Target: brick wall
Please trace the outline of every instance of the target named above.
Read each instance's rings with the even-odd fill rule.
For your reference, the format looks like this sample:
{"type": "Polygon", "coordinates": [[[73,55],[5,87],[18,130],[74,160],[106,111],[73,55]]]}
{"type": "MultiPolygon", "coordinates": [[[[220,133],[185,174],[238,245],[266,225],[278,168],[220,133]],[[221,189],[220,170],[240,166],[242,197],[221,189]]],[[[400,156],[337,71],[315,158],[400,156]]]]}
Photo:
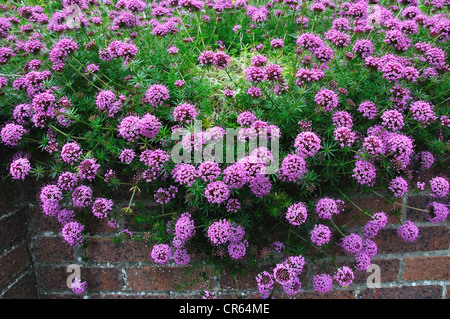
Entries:
{"type": "MultiPolygon", "coordinates": [[[[86,249],[70,248],[63,243],[58,232],[59,226],[56,221],[43,215],[35,204],[28,204],[31,211],[30,237],[36,276],[38,296],[42,298],[78,298],[66,286],[67,266],[73,263],[81,265],[82,278],[88,281],[89,290],[85,298],[200,298],[200,290],[206,288],[204,281],[200,280],[202,273],[208,274],[212,270],[208,267],[190,270],[176,265],[162,266],[154,264],[149,257],[151,248],[141,243],[124,244],[120,247],[112,242],[112,238],[116,233],[104,223],[92,221],[88,228],[93,229],[86,249]]],[[[381,283],[379,288],[369,288],[366,282],[370,273],[359,273],[353,285],[347,289],[339,288],[324,296],[320,296],[308,287],[315,270],[310,264],[305,269],[301,278],[305,289],[296,298],[338,298],[363,299],[386,298],[394,299],[411,298],[425,298],[440,299],[450,297],[450,221],[436,225],[427,221],[423,212],[402,207],[401,221],[409,219],[417,223],[420,228],[420,236],[415,243],[402,243],[395,231],[399,221],[391,218],[391,224],[376,237],[379,254],[371,261],[380,267],[381,283]]],[[[215,274],[211,287],[223,298],[235,298],[238,294],[250,298],[258,298],[254,277],[259,271],[270,269],[269,264],[266,268],[262,267],[245,274],[237,274],[235,279],[227,270],[215,274]]],[[[355,197],[350,200],[359,207],[376,211],[390,211],[393,207],[380,198],[355,197]]],[[[402,200],[403,204],[424,209],[430,198],[425,195],[409,194],[402,200]]],[[[347,226],[354,230],[360,226],[353,222],[347,226]]],[[[275,294],[275,298],[286,298],[286,294],[275,294]]],[[[350,257],[340,256],[338,260],[345,262],[350,257]]],[[[343,215],[339,223],[348,222],[343,215]]],[[[361,224],[366,220],[362,217],[359,222],[361,224]]]]}
{"type": "MultiPolygon", "coordinates": [[[[57,220],[49,218],[42,213],[36,201],[36,187],[28,182],[1,183],[0,202],[0,298],[82,298],[73,294],[65,285],[68,277],[67,266],[71,264],[80,264],[82,278],[88,282],[88,293],[83,298],[180,298],[199,299],[201,290],[207,288],[202,276],[209,277],[212,270],[208,265],[191,269],[173,265],[160,266],[152,262],[149,256],[151,248],[141,243],[123,244],[120,247],[111,240],[118,232],[93,218],[88,223],[90,232],[86,249],[68,247],[61,239],[57,220]]],[[[369,288],[367,284],[368,273],[359,273],[353,285],[347,289],[335,287],[333,291],[321,297],[311,289],[311,279],[317,270],[311,265],[306,266],[301,276],[304,289],[296,298],[396,299],[409,298],[420,298],[445,299],[450,297],[450,219],[443,223],[435,225],[427,221],[423,212],[396,205],[401,211],[400,221],[408,219],[416,222],[420,229],[420,237],[413,243],[401,242],[395,231],[399,224],[397,218],[391,218],[388,227],[377,235],[375,241],[378,245],[378,254],[371,262],[380,266],[381,283],[379,288],[369,288]]],[[[239,295],[248,298],[259,298],[254,278],[259,271],[271,269],[271,265],[261,265],[247,273],[233,276],[229,270],[214,271],[209,289],[218,292],[220,298],[235,298],[239,295]]],[[[394,207],[378,197],[372,198],[355,195],[346,206],[372,210],[390,212],[394,207]]],[[[408,193],[399,203],[424,209],[430,198],[425,194],[408,193]]],[[[353,215],[361,214],[359,222],[355,222],[346,216],[338,216],[338,225],[346,224],[350,231],[358,229],[367,219],[358,209],[353,209],[353,215]]],[[[342,255],[338,257],[338,264],[348,262],[350,257],[342,255]]],[[[286,298],[285,294],[275,292],[274,298],[286,298]]]]}
{"type": "Polygon", "coordinates": [[[33,298],[37,297],[36,281],[35,270],[31,252],[29,227],[30,223],[30,210],[24,200],[25,192],[23,186],[19,183],[8,183],[0,183],[0,298],[8,299],[23,298],[33,298]]]}

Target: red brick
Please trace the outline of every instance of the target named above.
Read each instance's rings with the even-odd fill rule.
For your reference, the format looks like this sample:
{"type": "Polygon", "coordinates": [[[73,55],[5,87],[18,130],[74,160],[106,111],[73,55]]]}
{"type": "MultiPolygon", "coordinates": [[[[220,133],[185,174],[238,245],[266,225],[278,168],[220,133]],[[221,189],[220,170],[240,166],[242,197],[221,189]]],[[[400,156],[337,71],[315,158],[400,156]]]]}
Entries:
{"type": "MultiPolygon", "coordinates": [[[[88,287],[88,291],[111,290],[119,290],[123,288],[120,270],[115,268],[85,267],[86,268],[81,267],[81,281],[87,281],[88,287]]],[[[39,280],[45,290],[67,291],[71,291],[66,284],[68,277],[74,272],[67,272],[67,267],[59,266],[50,266],[46,267],[38,267],[39,280]]]]}
{"type": "Polygon", "coordinates": [[[50,293],[41,294],[39,297],[39,299],[83,299],[83,295],[78,295],[70,291],[71,292],[65,293],[54,293],[50,292],[50,293]]]}
{"type": "Polygon", "coordinates": [[[448,227],[444,226],[426,226],[422,227],[419,227],[419,237],[413,242],[406,242],[397,235],[397,229],[387,229],[383,230],[373,239],[378,246],[378,253],[398,253],[422,251],[445,250],[449,248],[450,236],[448,227]]]}
{"type": "Polygon", "coordinates": [[[31,217],[34,229],[35,232],[52,231],[56,232],[60,232],[62,227],[61,226],[61,225],[55,217],[50,217],[46,215],[42,211],[40,206],[36,204],[36,205],[32,210],[32,217],[31,217]]]}
{"type": "MultiPolygon", "coordinates": [[[[274,267],[258,267],[255,269],[251,269],[245,268],[244,272],[238,272],[235,274],[236,280],[230,270],[224,270],[221,275],[220,284],[220,289],[256,289],[257,285],[255,277],[261,272],[265,270],[270,272],[274,267]]],[[[306,281],[306,275],[309,267],[305,266],[299,278],[301,282],[306,281]]]]}
{"type": "Polygon", "coordinates": [[[27,259],[28,261],[26,250],[23,244],[21,244],[4,255],[0,260],[0,288],[6,284],[14,277],[18,274],[25,270],[27,266],[27,259]]]}
{"type": "Polygon", "coordinates": [[[87,281],[88,289],[90,292],[93,291],[122,290],[123,286],[122,274],[119,269],[115,268],[109,268],[90,267],[86,268],[82,268],[81,273],[81,279],[87,281]]]}
{"type": "MultiPolygon", "coordinates": [[[[128,283],[130,288],[136,291],[158,291],[173,290],[179,288],[182,290],[189,290],[206,289],[205,281],[201,277],[201,270],[190,270],[185,267],[172,267],[168,266],[164,267],[152,266],[146,267],[136,267],[127,269],[126,271],[128,283]]],[[[209,271],[205,271],[207,276],[209,271]]],[[[212,286],[215,283],[211,283],[212,286]]]]}
{"type": "Polygon", "coordinates": [[[96,218],[92,215],[85,221],[86,230],[91,233],[110,233],[115,231],[115,229],[109,226],[108,225],[108,218],[100,219],[96,218]]]}
{"type": "Polygon", "coordinates": [[[320,294],[316,292],[310,291],[302,291],[297,295],[293,298],[298,299],[353,299],[355,298],[355,294],[354,290],[348,289],[350,290],[333,290],[328,292],[324,294],[320,294]]]}
{"type": "MultiPolygon", "coordinates": [[[[410,196],[407,201],[407,205],[413,207],[421,209],[426,209],[426,206],[431,202],[432,198],[429,196],[410,196]]],[[[426,212],[420,211],[410,208],[406,208],[406,218],[414,222],[427,222],[428,220],[428,215],[426,212]]]]}
{"type": "Polygon", "coordinates": [[[12,215],[4,216],[0,221],[0,249],[9,246],[13,243],[18,241],[24,238],[27,231],[26,214],[24,210],[21,210],[11,214],[12,215]]]}
{"type": "Polygon", "coordinates": [[[109,261],[113,262],[150,261],[150,248],[139,242],[131,243],[124,243],[119,246],[119,245],[112,242],[112,238],[106,238],[102,239],[96,238],[88,239],[87,253],[91,261],[105,262],[109,261]]]}
{"type": "Polygon", "coordinates": [[[394,287],[372,288],[364,289],[358,294],[357,299],[441,299],[442,295],[442,286],[432,285],[428,286],[410,286],[394,287]]]}
{"type": "MultiPolygon", "coordinates": [[[[380,266],[380,278],[381,282],[393,282],[397,280],[399,276],[400,263],[400,259],[372,259],[370,263],[380,266]]],[[[358,270],[355,274],[355,278],[354,283],[366,283],[369,276],[373,274],[373,272],[358,272],[358,270]]]]}
{"type": "MultiPolygon", "coordinates": [[[[60,290],[71,291],[66,284],[67,279],[73,272],[67,272],[67,267],[57,266],[42,266],[37,268],[38,280],[44,290],[60,290]]],[[[67,266],[70,264],[72,263],[67,263],[67,266]]]]}
{"type": "Polygon", "coordinates": [[[34,273],[31,271],[23,275],[12,287],[10,287],[4,294],[2,299],[32,299],[37,298],[37,294],[36,279],[34,273]]]}
{"type": "Polygon", "coordinates": [[[403,280],[408,280],[412,281],[419,280],[450,280],[450,256],[433,256],[431,257],[417,257],[405,258],[404,272],[403,276],[403,280]]]}
{"type": "MultiPolygon", "coordinates": [[[[372,218],[368,215],[360,211],[360,209],[369,213],[370,214],[383,211],[388,215],[388,223],[397,223],[398,221],[394,215],[390,214],[394,208],[394,204],[389,204],[383,199],[377,196],[375,197],[358,197],[350,198],[350,200],[345,201],[347,212],[336,216],[336,223],[339,225],[347,225],[351,226],[356,225],[362,225],[372,218]]],[[[402,208],[398,205],[395,205],[395,209],[402,208]]],[[[401,203],[402,199],[398,199],[397,202],[401,203]]]]}
{"type": "Polygon", "coordinates": [[[37,261],[59,261],[64,260],[64,262],[69,262],[75,260],[74,249],[65,243],[62,238],[58,237],[44,237],[36,240],[34,248],[35,256],[37,261]]]}

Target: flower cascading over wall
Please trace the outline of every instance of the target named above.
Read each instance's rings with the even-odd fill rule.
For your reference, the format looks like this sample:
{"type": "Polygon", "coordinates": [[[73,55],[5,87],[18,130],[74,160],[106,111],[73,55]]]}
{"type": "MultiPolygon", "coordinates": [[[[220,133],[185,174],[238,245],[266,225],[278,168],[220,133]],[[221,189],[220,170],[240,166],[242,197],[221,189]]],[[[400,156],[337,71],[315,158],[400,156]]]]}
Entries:
{"type": "MultiPolygon", "coordinates": [[[[104,220],[117,231],[116,242],[142,242],[148,246],[148,259],[158,264],[172,263],[191,268],[199,261],[246,271],[247,264],[264,262],[268,267],[253,279],[262,298],[271,298],[277,289],[292,297],[307,287],[324,295],[336,286],[349,287],[358,273],[366,271],[377,254],[376,236],[388,226],[389,212],[362,210],[349,199],[357,192],[383,198],[394,205],[394,216],[405,206],[398,200],[413,191],[427,192],[430,201],[426,208],[412,208],[424,214],[430,223],[445,222],[449,212],[449,180],[444,168],[448,166],[450,114],[448,108],[448,47],[450,21],[440,1],[400,0],[396,2],[380,0],[376,5],[368,1],[230,0],[173,0],[152,2],[140,0],[65,0],[40,6],[0,4],[0,136],[2,146],[15,152],[7,164],[9,179],[23,181],[34,178],[41,182],[37,198],[43,214],[59,221],[61,238],[67,245],[85,248],[90,231],[85,219],[104,220]],[[351,232],[337,221],[354,210],[366,219],[360,230],[351,232]],[[339,267],[329,268],[320,258],[336,252],[336,247],[353,261],[339,267]],[[317,271],[311,284],[300,280],[304,266],[314,262],[317,271]],[[125,190],[128,195],[125,207],[119,203],[125,190]],[[158,209],[144,205],[150,201],[158,205],[158,209]],[[429,173],[432,168],[441,169],[441,173],[429,173]]],[[[408,219],[397,227],[398,240],[410,243],[420,238],[420,228],[408,219]]],[[[83,295],[90,287],[78,279],[73,285],[73,292],[83,295]]],[[[203,298],[215,298],[218,291],[204,290],[203,298]]]]}

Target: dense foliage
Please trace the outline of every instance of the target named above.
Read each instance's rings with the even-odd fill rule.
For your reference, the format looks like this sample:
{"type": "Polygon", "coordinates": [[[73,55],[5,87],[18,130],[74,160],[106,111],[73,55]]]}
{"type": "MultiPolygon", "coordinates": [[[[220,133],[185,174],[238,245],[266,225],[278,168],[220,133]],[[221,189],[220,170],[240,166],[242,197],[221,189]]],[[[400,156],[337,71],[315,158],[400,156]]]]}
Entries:
{"type": "MultiPolygon", "coordinates": [[[[149,245],[149,259],[162,264],[168,262],[192,266],[206,262],[239,270],[265,263],[268,268],[254,279],[263,299],[271,296],[274,287],[280,287],[289,295],[296,295],[303,286],[298,277],[307,262],[319,267],[312,286],[323,294],[334,285],[349,286],[356,271],[366,271],[377,251],[373,238],[387,225],[387,213],[361,209],[349,199],[356,191],[382,197],[396,205],[393,214],[399,213],[402,204],[396,200],[410,191],[429,191],[432,201],[426,210],[420,209],[435,224],[447,219],[449,183],[446,175],[429,177],[426,172],[437,165],[443,173],[448,172],[450,80],[447,54],[450,35],[449,1],[443,0],[356,1],[244,0],[172,0],[148,3],[140,0],[67,0],[44,2],[8,2],[0,8],[0,112],[2,145],[18,152],[6,164],[9,174],[2,182],[35,178],[42,182],[38,197],[43,213],[60,221],[62,238],[69,245],[84,247],[89,230],[84,222],[88,216],[106,220],[118,232],[116,242],[142,241],[149,245]],[[321,268],[321,257],[335,258],[336,246],[355,259],[345,267],[321,268]],[[335,222],[338,214],[348,214],[350,219],[369,219],[360,232],[351,232],[335,222]],[[124,205],[117,191],[126,189],[129,203],[124,205]]],[[[398,228],[399,240],[414,241],[420,235],[417,226],[408,220],[398,228]]],[[[79,279],[74,285],[74,291],[81,294],[87,287],[79,279]]],[[[207,290],[205,298],[214,296],[207,290]]]]}

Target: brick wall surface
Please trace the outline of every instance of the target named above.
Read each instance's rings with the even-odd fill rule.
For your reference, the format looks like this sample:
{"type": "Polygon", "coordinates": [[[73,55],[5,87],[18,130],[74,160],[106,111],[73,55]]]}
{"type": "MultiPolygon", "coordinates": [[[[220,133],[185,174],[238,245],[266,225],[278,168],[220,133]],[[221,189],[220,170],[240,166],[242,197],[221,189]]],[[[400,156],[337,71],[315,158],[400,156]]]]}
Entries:
{"type": "MultiPolygon", "coordinates": [[[[119,246],[111,240],[117,231],[108,227],[105,222],[95,220],[87,221],[90,232],[86,249],[69,247],[61,240],[59,222],[44,215],[36,201],[36,188],[26,183],[4,184],[0,195],[0,298],[8,299],[19,298],[32,298],[49,299],[72,298],[110,299],[115,298],[138,299],[144,298],[159,299],[201,299],[200,292],[208,287],[202,277],[211,273],[212,269],[207,265],[193,269],[170,264],[161,266],[153,263],[149,255],[152,248],[140,243],[126,243],[119,246]],[[89,289],[85,296],[77,296],[65,284],[70,273],[66,269],[71,264],[80,264],[82,278],[87,281],[89,289]]],[[[335,286],[333,291],[321,296],[311,289],[312,276],[317,272],[313,265],[306,265],[300,279],[304,288],[295,298],[302,299],[332,298],[337,299],[450,299],[450,219],[440,224],[429,223],[424,213],[404,206],[396,205],[402,211],[399,219],[394,217],[389,220],[390,224],[375,237],[379,253],[371,261],[380,267],[381,282],[377,288],[368,287],[367,280],[371,273],[358,273],[353,285],[346,289],[335,286]],[[420,237],[413,243],[402,242],[396,234],[396,228],[407,219],[416,222],[420,229],[420,237]]],[[[233,275],[229,270],[214,273],[208,288],[218,293],[218,298],[259,298],[254,278],[259,271],[271,269],[271,265],[262,265],[246,273],[233,275]]],[[[355,195],[346,205],[365,209],[388,212],[395,208],[393,204],[388,204],[382,199],[355,195]]],[[[409,193],[397,203],[424,209],[431,199],[427,194],[409,193]]],[[[345,216],[338,216],[338,224],[346,223],[349,230],[357,230],[368,219],[355,208],[352,213],[361,215],[358,223],[345,216]]],[[[342,255],[337,261],[343,264],[351,257],[342,255]]],[[[279,291],[274,294],[274,298],[288,298],[279,291]]]]}

